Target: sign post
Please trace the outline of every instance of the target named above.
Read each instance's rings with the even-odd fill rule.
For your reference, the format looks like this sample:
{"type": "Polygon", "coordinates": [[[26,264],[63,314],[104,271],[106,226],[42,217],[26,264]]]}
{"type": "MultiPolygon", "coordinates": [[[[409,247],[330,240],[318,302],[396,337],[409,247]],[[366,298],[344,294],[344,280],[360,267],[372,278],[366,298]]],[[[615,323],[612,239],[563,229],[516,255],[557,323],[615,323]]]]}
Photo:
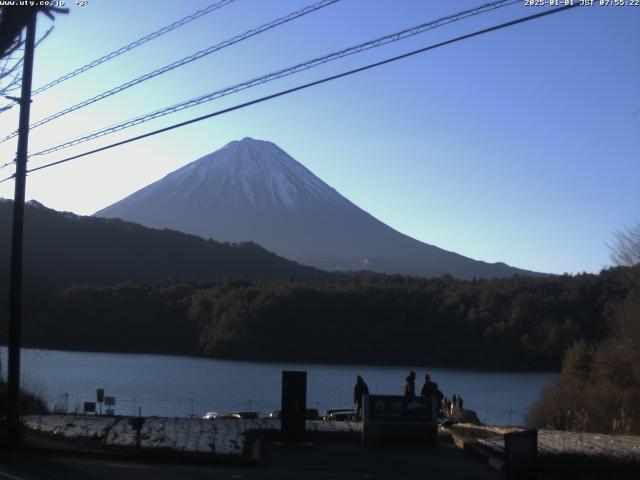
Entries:
{"type": "Polygon", "coordinates": [[[96,392],[96,396],[97,402],[99,405],[99,414],[102,415],[102,404],[104,400],[104,389],[97,389],[96,392]]]}
{"type": "Polygon", "coordinates": [[[113,415],[115,410],[111,407],[114,407],[116,403],[116,398],[113,396],[105,396],[104,399],[104,405],[108,407],[106,413],[106,415],[113,415]]]}

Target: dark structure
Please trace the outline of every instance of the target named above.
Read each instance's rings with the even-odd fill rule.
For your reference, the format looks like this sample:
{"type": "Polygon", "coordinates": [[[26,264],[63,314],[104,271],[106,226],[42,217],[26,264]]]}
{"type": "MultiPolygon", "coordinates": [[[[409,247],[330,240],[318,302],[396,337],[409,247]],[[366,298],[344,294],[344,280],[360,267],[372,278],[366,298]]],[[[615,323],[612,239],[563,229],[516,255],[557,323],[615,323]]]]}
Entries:
{"type": "Polygon", "coordinates": [[[504,435],[505,449],[505,471],[507,479],[530,479],[537,478],[536,470],[538,455],[537,449],[538,445],[538,430],[526,430],[524,431],[508,433],[504,435]]]}
{"type": "Polygon", "coordinates": [[[282,380],[282,402],[281,425],[281,441],[285,443],[301,443],[305,441],[306,398],[307,374],[305,371],[283,371],[282,380]]]}
{"type": "Polygon", "coordinates": [[[10,295],[9,300],[10,312],[8,332],[8,387],[7,432],[9,444],[15,446],[19,446],[21,442],[20,433],[20,359],[21,337],[22,307],[22,282],[23,234],[25,194],[26,186],[26,173],[31,95],[31,87],[35,39],[36,20],[34,15],[28,18],[23,67],[19,122],[19,133],[16,157],[15,187],[12,232],[10,275],[10,295]]]}
{"type": "Polygon", "coordinates": [[[36,16],[41,11],[53,18],[52,12],[64,13],[68,11],[50,7],[28,7],[18,5],[13,7],[3,6],[0,12],[0,58],[7,56],[24,44],[21,97],[16,100],[20,107],[16,160],[14,206],[13,213],[10,276],[10,296],[9,300],[10,312],[8,335],[8,366],[7,433],[9,445],[20,446],[20,362],[23,274],[22,270],[23,252],[23,233],[27,159],[33,64],[35,44],[36,16]],[[21,32],[26,28],[24,42],[21,32]]]}

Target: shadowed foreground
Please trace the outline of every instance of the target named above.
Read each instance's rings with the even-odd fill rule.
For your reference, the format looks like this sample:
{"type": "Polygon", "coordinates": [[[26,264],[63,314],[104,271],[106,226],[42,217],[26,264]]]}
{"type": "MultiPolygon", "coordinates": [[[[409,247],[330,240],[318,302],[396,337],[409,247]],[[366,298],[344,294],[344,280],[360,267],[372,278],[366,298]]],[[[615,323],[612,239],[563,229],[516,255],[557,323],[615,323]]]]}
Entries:
{"type": "Polygon", "coordinates": [[[266,441],[262,448],[262,457],[259,466],[234,466],[196,465],[164,463],[140,463],[118,459],[94,459],[86,457],[38,454],[23,452],[10,459],[5,454],[0,462],[0,479],[51,479],[55,478],[78,479],[90,478],[97,479],[152,479],[156,480],[185,478],[194,479],[354,479],[421,479],[427,477],[434,480],[479,479],[499,479],[503,476],[467,453],[448,445],[435,448],[413,447],[382,449],[365,449],[354,443],[317,443],[309,447],[278,447],[266,441]]]}

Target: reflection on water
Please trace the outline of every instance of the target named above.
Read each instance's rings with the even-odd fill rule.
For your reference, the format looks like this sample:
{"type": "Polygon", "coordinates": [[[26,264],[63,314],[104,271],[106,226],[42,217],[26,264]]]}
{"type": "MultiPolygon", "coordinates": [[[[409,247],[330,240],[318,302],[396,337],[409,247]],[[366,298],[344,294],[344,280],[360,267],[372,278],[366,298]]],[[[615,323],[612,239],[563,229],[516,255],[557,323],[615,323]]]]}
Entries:
{"type": "MultiPolygon", "coordinates": [[[[413,366],[400,367],[246,362],[162,355],[71,352],[25,349],[22,354],[23,387],[41,396],[49,405],[81,411],[84,401],[95,401],[96,388],[104,388],[107,395],[116,397],[115,414],[136,414],[140,406],[144,415],[174,416],[201,415],[210,411],[225,413],[236,410],[257,410],[262,415],[280,407],[281,370],[306,370],[308,374],[307,404],[309,408],[352,407],[354,382],[360,373],[368,384],[372,394],[400,394],[404,379],[410,369],[418,373],[417,390],[426,369],[413,366]]],[[[507,373],[438,368],[427,369],[445,395],[450,397],[455,393],[463,396],[465,408],[476,410],[481,420],[494,424],[521,424],[528,407],[544,387],[559,376],[553,373],[507,373]]],[[[6,379],[6,361],[7,349],[2,347],[2,377],[6,379]]]]}

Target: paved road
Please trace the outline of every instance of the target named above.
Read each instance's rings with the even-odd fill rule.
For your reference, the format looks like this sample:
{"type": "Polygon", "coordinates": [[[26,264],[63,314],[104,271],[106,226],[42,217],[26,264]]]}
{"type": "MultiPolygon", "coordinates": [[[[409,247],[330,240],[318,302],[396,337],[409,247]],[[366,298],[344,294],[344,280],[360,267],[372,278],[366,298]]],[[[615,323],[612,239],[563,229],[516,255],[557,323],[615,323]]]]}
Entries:
{"type": "Polygon", "coordinates": [[[248,480],[329,479],[406,480],[410,479],[451,480],[465,479],[490,480],[503,479],[502,475],[471,455],[450,446],[427,448],[364,449],[354,443],[318,443],[309,447],[278,447],[266,442],[263,446],[260,466],[200,465],[141,463],[122,460],[100,460],[75,456],[54,456],[24,452],[10,457],[5,454],[0,460],[0,480],[123,479],[151,479],[155,480],[174,479],[244,479],[248,480]]]}

